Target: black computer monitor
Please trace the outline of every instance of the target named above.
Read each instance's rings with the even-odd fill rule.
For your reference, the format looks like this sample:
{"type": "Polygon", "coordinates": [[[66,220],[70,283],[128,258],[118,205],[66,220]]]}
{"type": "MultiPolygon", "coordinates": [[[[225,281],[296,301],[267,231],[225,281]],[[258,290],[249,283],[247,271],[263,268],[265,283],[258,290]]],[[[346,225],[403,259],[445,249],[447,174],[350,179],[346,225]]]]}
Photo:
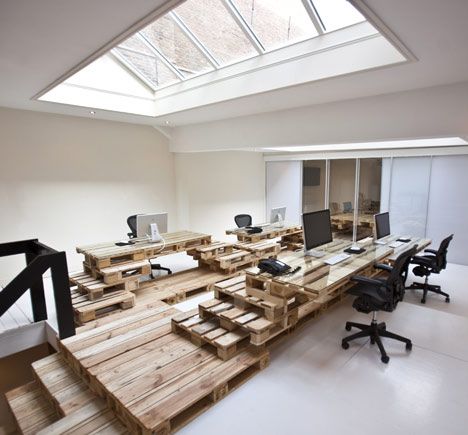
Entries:
{"type": "Polygon", "coordinates": [[[302,214],[303,221],[304,241],[306,251],[333,241],[330,214],[330,209],[313,212],[302,214]]]}
{"type": "Polygon", "coordinates": [[[376,239],[380,239],[389,235],[390,235],[390,226],[389,215],[388,211],[383,213],[375,214],[374,217],[376,229],[376,239]]]}

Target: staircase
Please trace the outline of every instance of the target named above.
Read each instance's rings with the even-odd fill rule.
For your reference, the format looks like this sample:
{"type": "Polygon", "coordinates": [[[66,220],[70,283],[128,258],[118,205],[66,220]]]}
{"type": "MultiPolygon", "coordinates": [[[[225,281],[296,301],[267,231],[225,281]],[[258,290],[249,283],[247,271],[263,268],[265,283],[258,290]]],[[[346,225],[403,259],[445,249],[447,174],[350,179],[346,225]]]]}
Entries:
{"type": "Polygon", "coordinates": [[[17,424],[19,431],[24,434],[37,434],[46,435],[76,432],[90,434],[124,434],[128,433],[127,429],[120,423],[104,401],[92,392],[85,384],[71,369],[63,359],[60,353],[47,357],[32,364],[33,373],[35,380],[25,385],[8,392],[6,397],[17,424]]]}

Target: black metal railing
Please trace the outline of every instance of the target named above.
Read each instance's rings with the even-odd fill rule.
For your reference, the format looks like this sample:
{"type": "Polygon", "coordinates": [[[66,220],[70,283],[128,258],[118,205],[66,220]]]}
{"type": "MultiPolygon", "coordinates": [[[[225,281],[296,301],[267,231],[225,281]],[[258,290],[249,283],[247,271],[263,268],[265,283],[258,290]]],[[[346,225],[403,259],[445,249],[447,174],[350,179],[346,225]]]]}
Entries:
{"type": "Polygon", "coordinates": [[[60,339],[75,335],[73,312],[68,276],[68,268],[65,252],[59,252],[41,243],[36,239],[32,239],[0,244],[0,257],[22,254],[25,254],[27,266],[0,292],[0,318],[26,291],[30,290],[31,303],[34,322],[48,319],[43,279],[44,273],[50,268],[53,288],[60,339]]]}

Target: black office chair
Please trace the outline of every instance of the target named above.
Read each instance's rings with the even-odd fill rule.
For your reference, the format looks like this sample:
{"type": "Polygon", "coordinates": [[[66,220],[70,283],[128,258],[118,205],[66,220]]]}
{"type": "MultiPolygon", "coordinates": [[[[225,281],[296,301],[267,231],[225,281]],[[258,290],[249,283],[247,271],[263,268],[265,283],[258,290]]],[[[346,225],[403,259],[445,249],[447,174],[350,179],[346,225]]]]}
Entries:
{"type": "Polygon", "coordinates": [[[411,259],[415,254],[417,248],[414,247],[403,253],[395,260],[393,267],[385,264],[378,264],[373,267],[389,272],[388,278],[370,278],[362,276],[354,276],[350,279],[359,284],[350,289],[349,293],[357,296],[352,305],[356,310],[367,314],[371,312],[373,313],[371,324],[369,325],[352,322],[346,322],[346,330],[350,331],[352,327],[360,329],[361,331],[344,338],[342,342],[343,349],[348,349],[350,341],[363,337],[370,337],[371,344],[377,344],[381,354],[381,361],[388,364],[389,358],[381,341],[381,337],[385,337],[397,340],[406,343],[406,349],[411,351],[412,347],[411,340],[386,330],[385,322],[377,323],[377,311],[383,311],[392,312],[396,307],[399,301],[402,301],[405,293],[405,279],[411,259]]]}
{"type": "Polygon", "coordinates": [[[438,249],[439,250],[427,249],[423,251],[428,255],[414,256],[410,263],[418,265],[413,270],[413,272],[416,276],[425,277],[424,283],[414,282],[406,289],[414,290],[421,289],[423,290],[423,296],[420,303],[426,303],[426,296],[429,291],[445,296],[445,302],[450,303],[450,298],[449,294],[442,291],[440,286],[436,285],[432,285],[428,283],[429,276],[433,273],[438,274],[447,267],[447,252],[449,244],[453,238],[453,234],[441,241],[441,243],[438,249]]]}
{"type": "Polygon", "coordinates": [[[251,215],[245,214],[238,214],[240,215],[236,215],[234,218],[236,224],[239,228],[248,227],[252,225],[252,219],[251,215]]]}
{"type": "MultiPolygon", "coordinates": [[[[132,215],[127,218],[127,224],[132,232],[127,233],[129,239],[136,238],[137,236],[137,215],[132,215]]],[[[159,264],[154,264],[150,262],[152,271],[151,275],[154,279],[153,271],[156,270],[161,270],[165,271],[169,274],[172,274],[172,271],[168,268],[164,267],[159,264]]]]}
{"type": "Polygon", "coordinates": [[[127,234],[130,239],[132,238],[136,238],[137,236],[137,215],[132,215],[127,218],[127,224],[131,231],[132,232],[127,233],[127,234]]]}

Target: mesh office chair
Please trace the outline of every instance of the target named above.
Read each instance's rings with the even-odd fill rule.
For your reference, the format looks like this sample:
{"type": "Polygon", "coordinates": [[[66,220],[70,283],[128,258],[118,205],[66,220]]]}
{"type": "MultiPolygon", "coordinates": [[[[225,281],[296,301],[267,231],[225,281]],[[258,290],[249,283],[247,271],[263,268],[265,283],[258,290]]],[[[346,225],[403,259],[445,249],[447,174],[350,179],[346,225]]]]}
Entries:
{"type": "MultiPolygon", "coordinates": [[[[127,218],[127,224],[131,231],[131,232],[127,233],[129,239],[136,238],[137,236],[137,215],[132,215],[127,218]]],[[[169,274],[172,274],[172,271],[168,268],[164,267],[159,264],[154,264],[150,262],[152,271],[151,275],[154,279],[153,271],[156,270],[161,270],[165,271],[169,274]]]]}
{"type": "Polygon", "coordinates": [[[127,224],[131,231],[132,232],[127,233],[128,237],[131,238],[136,238],[137,236],[137,215],[132,215],[127,218],[127,224]]]}
{"type": "Polygon", "coordinates": [[[343,202],[343,212],[345,213],[349,213],[353,211],[352,204],[350,201],[345,201],[347,202],[343,202]]]}
{"type": "Polygon", "coordinates": [[[373,267],[390,273],[387,278],[370,278],[362,276],[354,276],[350,279],[359,284],[350,289],[349,293],[358,296],[353,302],[353,307],[358,311],[367,314],[371,312],[373,313],[371,324],[369,325],[352,322],[346,322],[346,330],[350,331],[352,327],[362,330],[341,340],[343,349],[348,349],[350,341],[363,337],[370,337],[371,344],[377,344],[381,354],[381,361],[388,364],[389,358],[381,341],[381,337],[385,337],[397,340],[406,343],[406,350],[412,350],[412,345],[411,340],[386,330],[385,322],[377,323],[377,311],[383,311],[392,312],[396,307],[399,301],[402,301],[405,293],[405,281],[410,261],[415,254],[417,248],[414,247],[403,253],[395,260],[393,267],[383,264],[378,264],[373,267]]]}
{"type": "Polygon", "coordinates": [[[252,219],[251,215],[245,214],[238,214],[240,215],[236,215],[234,218],[236,224],[239,228],[248,227],[252,225],[252,219]]]}
{"type": "Polygon", "coordinates": [[[439,250],[427,249],[423,251],[428,255],[414,256],[410,263],[418,265],[413,270],[413,272],[416,276],[425,277],[424,283],[416,282],[412,283],[407,289],[414,290],[419,289],[423,289],[423,296],[420,303],[425,303],[427,294],[430,291],[445,296],[445,302],[450,303],[450,295],[442,291],[440,286],[436,285],[432,285],[428,283],[429,276],[433,273],[438,274],[447,267],[447,253],[449,244],[453,238],[453,234],[441,241],[441,243],[438,249],[439,250]]]}

